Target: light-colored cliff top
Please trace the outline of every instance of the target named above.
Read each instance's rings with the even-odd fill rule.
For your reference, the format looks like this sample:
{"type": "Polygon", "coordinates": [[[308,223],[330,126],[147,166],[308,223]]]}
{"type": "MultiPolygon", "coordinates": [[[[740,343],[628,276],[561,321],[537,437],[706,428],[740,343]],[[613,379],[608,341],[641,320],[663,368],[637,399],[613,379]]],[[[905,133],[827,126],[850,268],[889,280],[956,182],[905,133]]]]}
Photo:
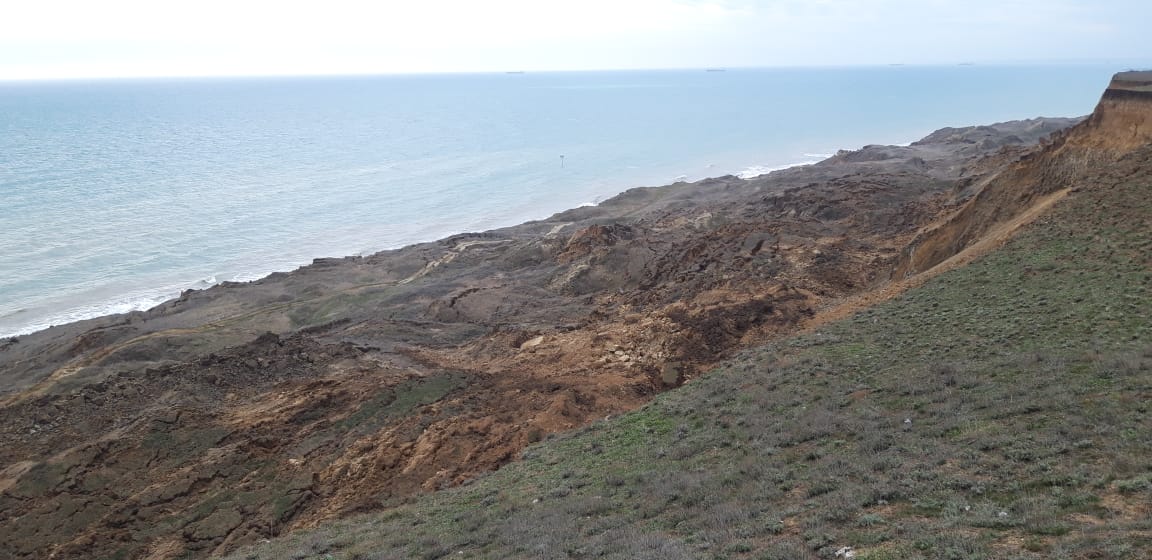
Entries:
{"type": "Polygon", "coordinates": [[[1130,71],[1118,73],[1114,76],[1108,89],[1113,90],[1140,91],[1143,92],[1152,92],[1152,71],[1130,71]]]}
{"type": "Polygon", "coordinates": [[[1134,70],[1132,71],[1118,72],[1113,79],[1125,81],[1152,81],[1152,70],[1146,70],[1138,71],[1134,70]]]}

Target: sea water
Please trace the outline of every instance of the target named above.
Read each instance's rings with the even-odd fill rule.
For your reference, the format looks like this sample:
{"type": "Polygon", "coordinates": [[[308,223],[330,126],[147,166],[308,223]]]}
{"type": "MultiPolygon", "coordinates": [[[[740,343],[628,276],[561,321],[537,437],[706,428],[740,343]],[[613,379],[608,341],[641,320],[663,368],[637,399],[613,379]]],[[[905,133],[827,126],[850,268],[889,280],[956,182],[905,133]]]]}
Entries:
{"type": "Polygon", "coordinates": [[[751,176],[789,165],[814,162],[840,149],[872,143],[907,143],[943,126],[963,126],[1039,116],[1075,116],[1089,113],[1116,67],[1103,65],[1027,67],[908,67],[381,76],[377,77],[129,80],[0,83],[0,336],[18,335],[69,321],[150,307],[189,288],[205,288],[222,281],[244,281],[300,266],[317,257],[365,254],[457,233],[511,225],[584,204],[594,204],[626,189],[728,174],[751,176]]]}

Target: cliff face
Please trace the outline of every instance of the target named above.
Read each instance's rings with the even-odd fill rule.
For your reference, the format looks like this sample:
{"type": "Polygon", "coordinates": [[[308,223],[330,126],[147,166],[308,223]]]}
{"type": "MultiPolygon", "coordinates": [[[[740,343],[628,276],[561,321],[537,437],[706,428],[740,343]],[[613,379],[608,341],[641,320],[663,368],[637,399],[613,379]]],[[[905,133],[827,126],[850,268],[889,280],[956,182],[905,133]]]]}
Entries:
{"type": "Polygon", "coordinates": [[[1079,186],[1081,179],[1091,171],[1118,161],[1134,150],[1152,143],[1152,72],[1126,72],[1115,75],[1092,114],[1078,125],[1057,133],[1000,172],[983,181],[976,195],[958,211],[920,234],[903,252],[892,278],[901,278],[929,270],[983,240],[993,241],[1006,239],[1014,229],[1038,215],[1048,206],[1079,186]]]}
{"type": "Polygon", "coordinates": [[[1152,142],[1152,72],[1126,72],[1115,75],[1090,118],[1079,129],[1067,131],[1071,145],[1086,150],[1095,150],[1101,158],[1115,158],[1152,142]]]}

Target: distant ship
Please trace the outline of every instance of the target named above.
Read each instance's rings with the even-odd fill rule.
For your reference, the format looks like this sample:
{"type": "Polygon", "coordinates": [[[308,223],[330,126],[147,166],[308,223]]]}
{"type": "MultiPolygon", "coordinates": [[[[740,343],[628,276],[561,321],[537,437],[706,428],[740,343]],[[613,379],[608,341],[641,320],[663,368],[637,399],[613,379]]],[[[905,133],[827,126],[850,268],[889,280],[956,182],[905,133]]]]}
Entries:
{"type": "Polygon", "coordinates": [[[707,72],[724,72],[727,70],[724,68],[708,68],[704,70],[707,72]]]}
{"type": "Polygon", "coordinates": [[[506,74],[525,74],[526,72],[522,70],[518,71],[507,71],[506,74]]]}

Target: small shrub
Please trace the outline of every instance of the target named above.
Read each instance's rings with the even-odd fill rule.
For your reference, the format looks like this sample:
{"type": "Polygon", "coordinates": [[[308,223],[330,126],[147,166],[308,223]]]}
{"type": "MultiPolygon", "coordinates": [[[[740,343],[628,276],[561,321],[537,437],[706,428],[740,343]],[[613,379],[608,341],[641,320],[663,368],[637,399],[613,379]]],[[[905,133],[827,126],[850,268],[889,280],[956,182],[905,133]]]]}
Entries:
{"type": "Polygon", "coordinates": [[[1152,474],[1149,474],[1130,479],[1117,481],[1115,484],[1118,491],[1123,494],[1131,494],[1141,492],[1152,492],[1152,474]]]}
{"type": "Polygon", "coordinates": [[[827,480],[818,481],[809,486],[806,492],[807,497],[811,498],[823,495],[835,491],[838,487],[835,482],[827,480]]]}
{"type": "Polygon", "coordinates": [[[815,558],[810,551],[801,543],[791,540],[787,540],[770,544],[757,558],[760,560],[805,560],[815,558]]]}
{"type": "Polygon", "coordinates": [[[724,552],[729,553],[740,554],[752,552],[754,548],[750,544],[742,542],[738,542],[729,545],[725,547],[724,552]]]}

